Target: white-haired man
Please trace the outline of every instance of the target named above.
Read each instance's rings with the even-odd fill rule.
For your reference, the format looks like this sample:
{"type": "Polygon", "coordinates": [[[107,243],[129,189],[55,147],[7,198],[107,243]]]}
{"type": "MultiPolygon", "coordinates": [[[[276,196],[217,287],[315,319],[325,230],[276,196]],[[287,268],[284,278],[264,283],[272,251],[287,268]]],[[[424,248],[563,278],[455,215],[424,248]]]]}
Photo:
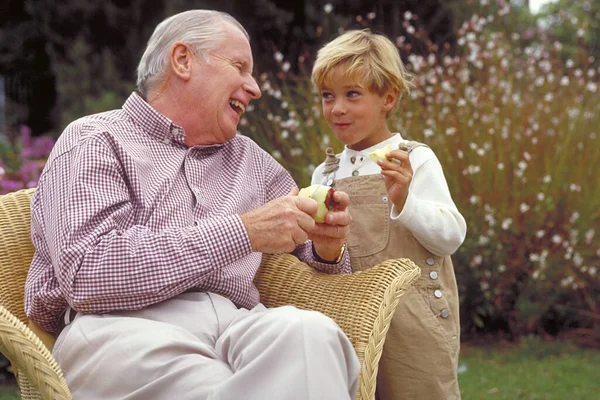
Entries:
{"type": "Polygon", "coordinates": [[[326,224],[315,224],[311,216],[318,209],[314,201],[295,196],[297,188],[289,174],[273,159],[249,139],[235,134],[241,116],[251,100],[262,95],[252,75],[253,61],[247,33],[233,17],[216,11],[194,10],[171,16],[156,27],[138,67],[138,91],[132,94],[121,109],[84,117],[67,126],[49,158],[32,201],[32,237],[36,249],[26,284],[26,314],[43,329],[58,336],[53,353],[64,371],[74,398],[87,400],[218,399],[350,399],[355,395],[359,364],[351,344],[334,322],[322,314],[286,307],[267,309],[261,305],[253,280],[263,253],[291,252],[321,271],[329,273],[348,273],[350,264],[344,250],[350,219],[347,194],[336,193],[341,210],[328,213],[326,224]]]}

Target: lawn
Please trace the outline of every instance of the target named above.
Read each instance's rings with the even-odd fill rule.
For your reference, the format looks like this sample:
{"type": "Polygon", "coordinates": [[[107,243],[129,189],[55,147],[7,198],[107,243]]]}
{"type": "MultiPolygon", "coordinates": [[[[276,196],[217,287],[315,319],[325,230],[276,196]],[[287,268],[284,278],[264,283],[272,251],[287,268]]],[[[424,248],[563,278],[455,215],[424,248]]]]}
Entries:
{"type": "Polygon", "coordinates": [[[571,344],[558,342],[542,342],[538,340],[525,340],[519,346],[499,345],[487,348],[462,345],[459,367],[459,380],[464,400],[474,399],[513,400],[517,399],[538,400],[585,400],[595,398],[600,390],[600,351],[580,349],[571,344]]]}
{"type": "MultiPolygon", "coordinates": [[[[538,340],[525,340],[519,345],[494,345],[488,348],[466,344],[462,345],[459,378],[463,400],[515,400],[519,399],[536,400],[586,400],[595,398],[600,390],[600,350],[584,350],[568,343],[554,342],[542,342],[538,340]]],[[[15,400],[19,398],[15,389],[0,385],[0,400],[15,400]]]]}

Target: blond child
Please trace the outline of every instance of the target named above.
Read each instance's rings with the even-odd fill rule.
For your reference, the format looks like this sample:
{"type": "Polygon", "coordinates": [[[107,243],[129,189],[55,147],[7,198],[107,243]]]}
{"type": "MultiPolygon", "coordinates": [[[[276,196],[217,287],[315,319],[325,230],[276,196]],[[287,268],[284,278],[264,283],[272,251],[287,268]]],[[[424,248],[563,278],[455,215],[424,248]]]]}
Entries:
{"type": "Polygon", "coordinates": [[[466,223],[453,201],[439,161],[432,150],[424,144],[406,140],[398,133],[392,133],[387,126],[388,115],[395,110],[402,94],[407,93],[412,85],[394,44],[385,36],[365,30],[347,31],[319,50],[312,74],[313,82],[321,93],[324,118],[332,131],[345,146],[341,154],[335,155],[329,148],[326,162],[317,167],[312,177],[312,182],[330,185],[349,194],[351,200],[350,211],[353,217],[348,244],[353,271],[363,270],[387,259],[405,257],[412,259],[422,269],[422,275],[415,285],[402,297],[388,333],[379,367],[377,394],[380,400],[460,399],[457,375],[460,330],[458,293],[451,256],[463,242],[466,234],[466,223]],[[367,155],[390,146],[386,159],[375,162],[367,155]]]}

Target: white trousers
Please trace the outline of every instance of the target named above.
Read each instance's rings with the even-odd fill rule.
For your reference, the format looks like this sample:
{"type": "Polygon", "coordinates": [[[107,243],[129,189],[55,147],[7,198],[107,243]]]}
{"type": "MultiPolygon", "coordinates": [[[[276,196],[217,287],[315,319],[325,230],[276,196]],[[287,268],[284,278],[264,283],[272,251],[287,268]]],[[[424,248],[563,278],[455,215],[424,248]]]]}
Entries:
{"type": "Polygon", "coordinates": [[[291,306],[268,309],[261,304],[251,310],[239,309],[225,297],[214,294],[196,292],[184,294],[141,310],[99,315],[77,315],[73,322],[66,326],[57,339],[53,353],[62,369],[75,400],[104,400],[115,399],[138,400],[209,400],[338,400],[354,399],[360,367],[353,346],[333,320],[317,312],[300,310],[291,306]]]}

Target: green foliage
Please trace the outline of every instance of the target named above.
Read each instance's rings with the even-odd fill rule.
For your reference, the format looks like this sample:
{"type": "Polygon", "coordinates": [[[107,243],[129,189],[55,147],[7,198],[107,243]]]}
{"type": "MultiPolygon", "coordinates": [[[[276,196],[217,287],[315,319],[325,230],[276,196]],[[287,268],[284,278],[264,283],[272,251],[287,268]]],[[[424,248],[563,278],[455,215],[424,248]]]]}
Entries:
{"type": "MultiPolygon", "coordinates": [[[[401,51],[406,52],[406,45],[421,40],[426,53],[409,55],[407,66],[415,75],[416,90],[402,102],[400,111],[389,120],[390,127],[407,138],[428,143],[441,160],[454,199],[468,223],[468,237],[455,256],[462,303],[463,329],[466,334],[483,331],[505,331],[513,337],[530,333],[558,334],[568,328],[577,332],[578,339],[590,344],[600,342],[600,247],[596,231],[600,225],[600,186],[594,184],[600,177],[596,167],[600,165],[598,69],[562,60],[558,46],[538,39],[523,49],[519,32],[497,31],[498,26],[506,27],[511,15],[509,6],[489,7],[489,15],[473,16],[458,29],[457,49],[445,53],[429,42],[415,15],[406,14],[405,21],[414,27],[412,36],[397,39],[401,51]]],[[[324,160],[323,149],[330,144],[338,150],[342,147],[330,134],[320,115],[320,103],[308,77],[308,60],[298,66],[299,74],[290,74],[290,64],[278,56],[281,71],[259,78],[264,95],[255,105],[240,129],[279,159],[302,187],[306,185],[315,166],[324,160]]]]}
{"type": "Polygon", "coordinates": [[[109,49],[104,49],[98,53],[93,50],[82,37],[78,37],[73,44],[67,51],[65,57],[67,62],[55,64],[55,74],[57,79],[58,97],[58,108],[64,110],[61,114],[61,126],[65,126],[70,122],[82,116],[121,107],[127,97],[136,86],[132,83],[128,83],[121,79],[117,70],[114,55],[109,49]],[[79,62],[79,60],[86,60],[86,62],[79,62]]]}
{"type": "Polygon", "coordinates": [[[600,3],[595,0],[559,0],[549,3],[544,6],[541,13],[541,22],[545,27],[549,36],[554,40],[564,44],[562,51],[564,57],[577,60],[584,55],[594,56],[597,61],[600,57],[600,49],[598,46],[600,39],[600,3]],[[581,52],[583,47],[586,52],[581,52]]]}

